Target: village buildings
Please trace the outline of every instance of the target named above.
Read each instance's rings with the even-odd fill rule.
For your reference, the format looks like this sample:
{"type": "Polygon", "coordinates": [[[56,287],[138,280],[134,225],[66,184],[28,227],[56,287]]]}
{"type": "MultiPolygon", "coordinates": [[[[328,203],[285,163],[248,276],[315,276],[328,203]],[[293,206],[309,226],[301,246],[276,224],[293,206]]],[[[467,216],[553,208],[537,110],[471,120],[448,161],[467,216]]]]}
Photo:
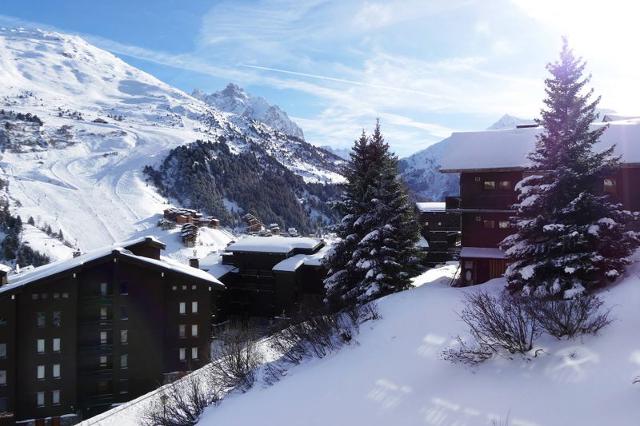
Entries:
{"type": "Polygon", "coordinates": [[[324,291],[323,280],[326,274],[322,261],[328,247],[320,238],[275,236],[247,236],[229,245],[222,257],[222,262],[209,265],[203,264],[199,266],[216,277],[227,287],[220,303],[224,318],[247,319],[253,317],[267,318],[295,315],[302,309],[311,309],[322,302],[324,291]]]}
{"type": "MultiPolygon", "coordinates": [[[[511,129],[453,133],[451,137],[448,150],[441,160],[441,171],[447,173],[460,173],[460,203],[458,207],[447,207],[447,211],[460,214],[462,236],[460,256],[461,270],[461,281],[463,285],[478,284],[503,275],[507,265],[504,253],[499,248],[500,242],[514,231],[511,219],[514,213],[513,206],[517,201],[516,184],[530,172],[526,170],[530,163],[526,155],[535,148],[536,136],[542,129],[534,125],[524,125],[511,129]]],[[[634,211],[640,210],[640,132],[640,119],[615,119],[606,116],[603,122],[593,124],[593,128],[610,125],[593,149],[602,151],[615,144],[615,154],[621,157],[622,167],[617,173],[604,179],[600,188],[594,189],[622,203],[625,208],[634,211]]]]}
{"type": "Polygon", "coordinates": [[[130,400],[155,388],[164,382],[203,365],[209,361],[212,317],[216,294],[225,287],[209,273],[185,265],[161,260],[160,253],[166,245],[150,236],[87,253],[8,277],[5,270],[0,271],[2,282],[0,286],[0,411],[5,413],[0,420],[1,424],[26,423],[38,425],[72,423],[110,408],[114,404],[130,400]]]}

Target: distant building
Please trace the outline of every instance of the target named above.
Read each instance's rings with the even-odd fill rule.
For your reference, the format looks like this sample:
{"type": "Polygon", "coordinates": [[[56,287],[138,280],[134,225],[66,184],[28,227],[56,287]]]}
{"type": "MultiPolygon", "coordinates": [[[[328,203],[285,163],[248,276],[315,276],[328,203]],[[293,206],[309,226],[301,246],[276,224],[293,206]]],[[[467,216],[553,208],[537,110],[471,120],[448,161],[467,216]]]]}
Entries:
{"type": "Polygon", "coordinates": [[[416,207],[420,229],[420,233],[424,240],[420,246],[426,253],[426,262],[431,265],[448,261],[456,258],[459,251],[460,233],[460,215],[452,209],[458,206],[459,199],[456,197],[447,197],[447,202],[420,202],[416,203],[416,207]]]}
{"type": "Polygon", "coordinates": [[[223,282],[227,289],[220,303],[224,317],[270,317],[295,314],[302,309],[309,309],[322,302],[324,293],[323,280],[326,274],[322,261],[328,247],[323,240],[313,238],[274,236],[265,237],[249,236],[230,244],[223,255],[221,263],[202,267],[223,282]]]}
{"type": "Polygon", "coordinates": [[[73,258],[36,268],[29,272],[6,277],[6,270],[0,272],[0,387],[0,424],[31,422],[44,425],[47,418],[50,424],[72,423],[110,408],[114,404],[130,400],[155,388],[166,380],[203,365],[209,360],[213,297],[224,286],[207,272],[184,265],[160,260],[160,252],[166,245],[150,237],[146,237],[83,254],[73,258]]]}
{"type": "MultiPolygon", "coordinates": [[[[513,206],[517,201],[516,184],[530,173],[527,169],[530,163],[526,155],[535,148],[536,136],[542,129],[533,125],[523,125],[513,129],[455,133],[450,137],[449,148],[441,160],[441,171],[447,173],[460,173],[460,204],[458,208],[446,209],[461,214],[462,245],[460,256],[462,271],[461,282],[466,285],[481,283],[504,274],[507,264],[504,253],[499,249],[500,242],[514,231],[510,219],[514,214],[513,206]]],[[[608,122],[609,127],[594,147],[595,150],[604,150],[615,144],[615,155],[621,155],[622,167],[617,173],[604,179],[601,186],[593,190],[608,195],[628,209],[634,211],[640,211],[640,122],[639,118],[608,122]]],[[[602,127],[606,123],[595,123],[592,128],[602,127]]]]}

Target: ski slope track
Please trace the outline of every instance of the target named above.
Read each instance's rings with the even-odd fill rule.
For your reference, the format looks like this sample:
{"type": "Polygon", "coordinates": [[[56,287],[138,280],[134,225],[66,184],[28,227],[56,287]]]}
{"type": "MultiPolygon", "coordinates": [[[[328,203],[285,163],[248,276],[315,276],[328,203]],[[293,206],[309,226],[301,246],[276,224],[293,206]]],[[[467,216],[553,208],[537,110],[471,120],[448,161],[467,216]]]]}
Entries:
{"type": "Polygon", "coordinates": [[[0,108],[18,113],[37,115],[44,123],[36,138],[49,141],[49,145],[22,150],[5,150],[0,157],[0,177],[8,181],[10,204],[13,212],[26,219],[31,216],[40,224],[49,224],[55,230],[61,229],[68,241],[76,244],[84,251],[127,239],[155,226],[158,216],[171,200],[164,199],[145,180],[141,170],[147,165],[157,166],[172,149],[199,139],[213,141],[222,136],[233,152],[240,152],[253,143],[268,148],[267,152],[283,165],[310,182],[337,182],[343,179],[336,171],[340,159],[319,149],[312,162],[304,158],[307,151],[300,151],[298,144],[310,145],[302,140],[291,141],[291,137],[251,118],[236,116],[190,96],[129,65],[110,53],[91,45],[79,37],[37,30],[0,28],[0,108]],[[64,134],[64,146],[52,143],[64,134]]]}

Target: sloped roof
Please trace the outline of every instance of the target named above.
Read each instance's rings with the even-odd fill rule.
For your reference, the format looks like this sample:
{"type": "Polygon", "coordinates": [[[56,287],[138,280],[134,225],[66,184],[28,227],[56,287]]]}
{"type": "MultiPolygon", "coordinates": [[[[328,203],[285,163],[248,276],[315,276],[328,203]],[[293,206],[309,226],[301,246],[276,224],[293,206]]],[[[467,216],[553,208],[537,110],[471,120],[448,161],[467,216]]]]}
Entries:
{"type": "Polygon", "coordinates": [[[275,253],[288,253],[295,249],[311,250],[315,250],[324,243],[322,240],[308,237],[294,237],[272,236],[267,237],[255,236],[247,236],[236,242],[231,243],[226,250],[232,252],[252,252],[275,253]]]}
{"type": "MultiPolygon", "coordinates": [[[[9,283],[0,287],[0,294],[54,275],[60,273],[80,267],[88,263],[108,256],[114,253],[123,257],[158,266],[164,269],[183,274],[218,285],[223,286],[221,282],[211,275],[204,271],[171,261],[154,259],[142,256],[138,256],[127,250],[123,246],[132,246],[153,237],[142,237],[142,238],[112,245],[99,249],[93,250],[74,258],[58,261],[45,265],[36,268],[27,272],[7,276],[9,283]]],[[[158,240],[154,239],[154,242],[164,244],[158,240]]]]}
{"type": "MultiPolygon", "coordinates": [[[[543,129],[539,127],[471,132],[461,132],[453,133],[450,139],[449,148],[443,155],[440,162],[442,172],[456,172],[489,169],[505,170],[518,169],[531,166],[527,156],[535,147],[536,137],[543,129]]],[[[622,163],[631,164],[640,164],[640,119],[629,119],[605,123],[596,123],[592,125],[592,130],[609,124],[608,128],[594,147],[595,151],[603,151],[615,144],[615,155],[620,155],[622,163]]]]}

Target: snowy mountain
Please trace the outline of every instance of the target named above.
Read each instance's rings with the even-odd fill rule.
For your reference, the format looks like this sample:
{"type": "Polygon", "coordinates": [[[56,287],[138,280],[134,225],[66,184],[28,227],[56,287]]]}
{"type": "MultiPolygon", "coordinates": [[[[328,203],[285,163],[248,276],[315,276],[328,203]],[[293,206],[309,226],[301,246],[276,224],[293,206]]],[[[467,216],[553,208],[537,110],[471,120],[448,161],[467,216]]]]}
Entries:
{"type": "Polygon", "coordinates": [[[341,158],[345,160],[349,160],[350,156],[351,150],[350,148],[341,148],[333,147],[328,145],[324,145],[319,148],[321,148],[332,153],[341,158]]]}
{"type": "MultiPolygon", "coordinates": [[[[8,185],[7,197],[12,213],[25,219],[32,217],[39,228],[62,232],[66,241],[87,250],[122,240],[154,227],[160,213],[172,202],[150,185],[142,171],[145,166],[159,166],[173,149],[198,140],[222,141],[233,155],[257,151],[269,157],[307,184],[339,182],[343,179],[337,172],[341,163],[339,158],[296,137],[287,135],[263,123],[248,119],[242,120],[166,84],[78,37],[38,30],[1,28],[0,34],[0,146],[3,150],[0,162],[0,179],[8,185]]],[[[50,250],[55,259],[60,250],[50,250]]]]}
{"type": "MultiPolygon", "coordinates": [[[[455,174],[445,174],[439,172],[440,160],[445,152],[449,149],[450,137],[427,148],[401,160],[399,164],[400,171],[410,190],[418,201],[442,201],[446,196],[459,195],[459,176],[455,174]]],[[[523,119],[506,114],[487,129],[496,130],[515,127],[522,124],[533,124],[532,120],[523,119]]]]}
{"type": "Polygon", "coordinates": [[[274,129],[286,134],[300,139],[304,139],[304,135],[302,129],[288,117],[287,113],[282,110],[277,106],[269,104],[264,98],[252,96],[236,84],[229,83],[225,89],[211,94],[206,94],[197,89],[193,91],[192,96],[203,101],[221,111],[229,113],[243,118],[261,122],[274,129]]]}

